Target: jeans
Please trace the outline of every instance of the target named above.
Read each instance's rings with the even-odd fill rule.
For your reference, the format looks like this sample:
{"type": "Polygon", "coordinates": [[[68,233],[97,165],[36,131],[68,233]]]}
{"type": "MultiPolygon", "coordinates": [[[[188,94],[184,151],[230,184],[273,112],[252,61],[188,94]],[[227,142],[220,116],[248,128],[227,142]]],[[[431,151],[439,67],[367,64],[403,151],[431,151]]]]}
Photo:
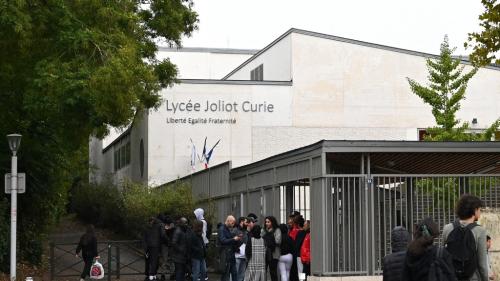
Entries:
{"type": "Polygon", "coordinates": [[[186,269],[186,264],[184,263],[177,263],[176,261],[175,266],[175,271],[176,281],[185,281],[186,269]]]}
{"type": "Polygon", "coordinates": [[[192,280],[194,281],[198,281],[198,279],[202,280],[203,281],[205,279],[206,273],[206,263],[204,259],[191,259],[192,269],[192,280]]]}
{"type": "Polygon", "coordinates": [[[223,275],[222,275],[220,280],[223,281],[229,281],[229,280],[233,281],[237,281],[236,261],[234,254],[233,254],[228,257],[226,257],[225,269],[223,275]]]}
{"type": "Polygon", "coordinates": [[[84,261],[84,268],[80,276],[83,279],[85,279],[85,277],[90,275],[90,270],[93,263],[93,258],[85,258],[84,261]]]}
{"type": "Polygon", "coordinates": [[[237,281],[244,281],[245,273],[247,265],[246,259],[242,258],[236,258],[236,265],[235,263],[237,274],[237,281]]]}
{"type": "Polygon", "coordinates": [[[278,265],[278,259],[274,259],[274,258],[267,262],[266,263],[266,268],[269,267],[270,277],[271,275],[271,281],[278,281],[277,267],[278,265]]]}

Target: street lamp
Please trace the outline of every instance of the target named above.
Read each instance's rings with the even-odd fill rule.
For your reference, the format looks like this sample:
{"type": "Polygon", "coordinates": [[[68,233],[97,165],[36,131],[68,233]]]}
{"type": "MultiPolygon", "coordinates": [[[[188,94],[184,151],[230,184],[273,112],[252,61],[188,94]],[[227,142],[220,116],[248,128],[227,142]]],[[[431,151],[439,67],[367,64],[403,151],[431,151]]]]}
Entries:
{"type": "Polygon", "coordinates": [[[11,237],[10,260],[10,277],[11,281],[16,281],[16,241],[17,219],[17,158],[16,154],[19,149],[22,135],[18,134],[8,134],[7,137],[10,148],[12,152],[11,165],[11,237]]]}

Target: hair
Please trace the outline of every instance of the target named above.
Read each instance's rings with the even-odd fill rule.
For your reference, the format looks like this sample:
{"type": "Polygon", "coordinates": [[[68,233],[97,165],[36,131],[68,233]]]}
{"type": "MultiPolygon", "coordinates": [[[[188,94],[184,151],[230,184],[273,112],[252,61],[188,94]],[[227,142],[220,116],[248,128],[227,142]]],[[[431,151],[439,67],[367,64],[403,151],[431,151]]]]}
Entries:
{"type": "Polygon", "coordinates": [[[282,235],[287,235],[288,229],[287,225],[285,224],[280,224],[279,226],[280,232],[281,230],[282,235]]]}
{"type": "Polygon", "coordinates": [[[269,220],[271,223],[273,229],[277,229],[278,228],[278,224],[276,218],[273,216],[268,216],[264,218],[266,219],[264,220],[269,220]]]}
{"type": "Polygon", "coordinates": [[[250,232],[253,238],[260,239],[261,237],[261,229],[260,225],[256,225],[252,228],[251,232],[250,232]]]}
{"type": "Polygon", "coordinates": [[[203,230],[203,222],[198,220],[194,220],[193,222],[192,229],[195,234],[200,235],[202,234],[203,230]]]}
{"type": "Polygon", "coordinates": [[[246,221],[246,217],[239,217],[238,222],[238,223],[245,222],[246,221]]]}
{"type": "Polygon", "coordinates": [[[465,194],[463,195],[462,195],[457,203],[456,208],[456,214],[459,218],[463,220],[471,218],[475,213],[476,209],[480,208],[484,206],[482,201],[477,197],[469,194],[465,194]]]}
{"type": "Polygon", "coordinates": [[[299,216],[294,217],[294,224],[298,225],[301,229],[304,225],[304,223],[305,221],[302,215],[297,215],[299,216]]]}
{"type": "Polygon", "coordinates": [[[95,233],[95,230],[93,225],[92,224],[88,224],[90,225],[87,225],[86,230],[86,234],[91,235],[93,235],[94,237],[95,233]]]}
{"type": "Polygon", "coordinates": [[[225,221],[226,226],[227,225],[231,222],[235,222],[236,224],[236,220],[234,216],[230,215],[228,215],[225,221]]]}
{"type": "Polygon", "coordinates": [[[487,242],[488,241],[492,239],[491,238],[488,234],[486,237],[487,242]]]}
{"type": "Polygon", "coordinates": [[[412,254],[418,256],[424,253],[427,248],[433,244],[435,238],[439,236],[439,228],[432,218],[427,217],[414,227],[413,235],[413,239],[409,245],[408,250],[412,254]]]}

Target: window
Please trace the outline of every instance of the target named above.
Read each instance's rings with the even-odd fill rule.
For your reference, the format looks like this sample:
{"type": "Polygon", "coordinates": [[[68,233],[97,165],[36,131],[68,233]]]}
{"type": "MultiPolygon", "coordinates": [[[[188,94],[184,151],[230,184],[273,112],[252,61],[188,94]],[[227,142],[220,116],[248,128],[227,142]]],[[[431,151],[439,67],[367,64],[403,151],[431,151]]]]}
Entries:
{"type": "Polygon", "coordinates": [[[131,147],[129,139],[126,143],[122,144],[122,142],[118,143],[115,147],[114,156],[114,170],[117,171],[126,166],[130,164],[131,158],[131,151],[130,153],[131,147]]]}
{"type": "Polygon", "coordinates": [[[253,81],[263,81],[263,64],[260,65],[251,71],[250,79],[253,81]]]}

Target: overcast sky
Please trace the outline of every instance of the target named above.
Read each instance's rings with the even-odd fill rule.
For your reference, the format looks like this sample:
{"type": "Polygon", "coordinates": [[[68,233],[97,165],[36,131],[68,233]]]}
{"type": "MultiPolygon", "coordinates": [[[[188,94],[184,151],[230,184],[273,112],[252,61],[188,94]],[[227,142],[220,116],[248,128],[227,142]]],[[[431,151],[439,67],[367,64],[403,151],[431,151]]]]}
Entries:
{"type": "Polygon", "coordinates": [[[468,33],[480,29],[478,17],[483,10],[480,0],[331,0],[195,0],[194,8],[199,14],[199,30],[195,32],[191,38],[184,38],[183,45],[187,47],[207,47],[261,49],[292,27],[374,43],[429,53],[438,54],[440,44],[447,33],[449,37],[451,46],[457,47],[455,55],[463,55],[468,53],[463,47],[468,33]]]}

